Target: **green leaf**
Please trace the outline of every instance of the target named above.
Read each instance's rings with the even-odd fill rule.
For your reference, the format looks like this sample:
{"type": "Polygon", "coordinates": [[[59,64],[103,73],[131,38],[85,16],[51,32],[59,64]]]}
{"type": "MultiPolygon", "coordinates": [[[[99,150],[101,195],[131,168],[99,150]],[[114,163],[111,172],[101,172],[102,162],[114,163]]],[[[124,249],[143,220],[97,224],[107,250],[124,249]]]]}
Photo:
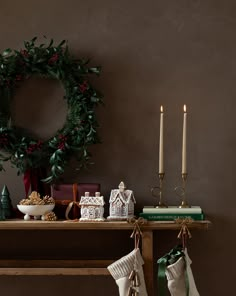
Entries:
{"type": "Polygon", "coordinates": [[[89,68],[88,71],[90,73],[100,74],[101,70],[101,67],[95,67],[93,68],[89,68]]]}
{"type": "Polygon", "coordinates": [[[37,60],[37,63],[41,63],[47,61],[47,59],[45,58],[41,58],[37,60]]]}
{"type": "Polygon", "coordinates": [[[95,97],[92,96],[90,99],[92,102],[98,102],[99,100],[99,98],[95,97]]]}
{"type": "Polygon", "coordinates": [[[53,39],[51,39],[49,44],[48,47],[49,49],[53,44],[53,39]]]}
{"type": "Polygon", "coordinates": [[[27,50],[30,46],[30,43],[28,41],[24,41],[24,45],[27,50]]]}
{"type": "Polygon", "coordinates": [[[61,173],[64,173],[64,169],[60,166],[57,166],[57,170],[61,173]]]}
{"type": "Polygon", "coordinates": [[[54,164],[51,169],[52,172],[55,176],[56,174],[56,166],[54,164]]]}
{"type": "Polygon", "coordinates": [[[31,39],[31,42],[34,43],[37,39],[37,37],[35,37],[31,39]]]}
{"type": "Polygon", "coordinates": [[[50,176],[46,178],[41,180],[43,182],[47,183],[51,183],[53,181],[53,177],[51,176],[50,176]]]}
{"type": "Polygon", "coordinates": [[[56,157],[56,153],[54,152],[50,158],[50,164],[53,164],[55,161],[56,157]]]}
{"type": "Polygon", "coordinates": [[[58,47],[60,47],[65,44],[65,42],[67,41],[63,40],[59,43],[58,47]]]}
{"type": "Polygon", "coordinates": [[[2,56],[6,56],[10,54],[12,51],[9,47],[8,49],[4,50],[2,54],[2,56]]]}
{"type": "Polygon", "coordinates": [[[57,152],[58,155],[61,154],[65,153],[60,149],[58,149],[57,152]]]}

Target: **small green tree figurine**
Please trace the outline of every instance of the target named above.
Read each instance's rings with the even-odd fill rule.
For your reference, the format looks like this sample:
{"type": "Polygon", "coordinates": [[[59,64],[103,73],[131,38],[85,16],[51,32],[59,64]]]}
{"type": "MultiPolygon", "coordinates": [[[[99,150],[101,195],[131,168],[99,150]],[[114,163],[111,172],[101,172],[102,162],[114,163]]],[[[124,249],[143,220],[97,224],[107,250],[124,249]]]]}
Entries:
{"type": "Polygon", "coordinates": [[[6,220],[5,219],[4,211],[3,210],[1,200],[0,202],[0,221],[6,220]]]}
{"type": "Polygon", "coordinates": [[[4,185],[4,186],[1,193],[1,205],[4,218],[11,218],[13,215],[13,210],[12,203],[10,197],[10,195],[8,189],[6,185],[4,185]]]}

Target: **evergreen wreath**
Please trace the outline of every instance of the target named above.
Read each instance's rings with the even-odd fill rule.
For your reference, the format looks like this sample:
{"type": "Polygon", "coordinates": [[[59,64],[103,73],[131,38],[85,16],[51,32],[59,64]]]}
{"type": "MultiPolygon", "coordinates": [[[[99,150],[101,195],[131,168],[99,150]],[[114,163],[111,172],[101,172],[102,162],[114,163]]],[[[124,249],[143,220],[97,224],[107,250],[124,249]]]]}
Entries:
{"type": "Polygon", "coordinates": [[[36,37],[31,40],[24,42],[24,48],[19,51],[8,49],[3,52],[0,56],[0,171],[4,170],[3,165],[3,161],[10,161],[12,165],[18,169],[18,175],[32,169],[36,169],[42,167],[46,167],[49,169],[47,177],[43,180],[48,183],[52,182],[64,173],[65,166],[72,155],[76,156],[80,168],[88,163],[91,156],[88,150],[88,146],[99,142],[97,131],[98,124],[95,115],[95,106],[102,102],[102,96],[88,81],[89,74],[100,74],[100,67],[88,67],[89,60],[80,59],[76,59],[72,57],[64,40],[55,46],[53,40],[45,44],[36,45],[36,37]],[[65,93],[64,98],[67,103],[68,110],[65,124],[53,137],[45,141],[38,139],[32,138],[27,131],[19,128],[12,123],[11,116],[11,103],[15,92],[22,82],[33,75],[48,78],[53,78],[58,80],[62,83],[65,93]]]}

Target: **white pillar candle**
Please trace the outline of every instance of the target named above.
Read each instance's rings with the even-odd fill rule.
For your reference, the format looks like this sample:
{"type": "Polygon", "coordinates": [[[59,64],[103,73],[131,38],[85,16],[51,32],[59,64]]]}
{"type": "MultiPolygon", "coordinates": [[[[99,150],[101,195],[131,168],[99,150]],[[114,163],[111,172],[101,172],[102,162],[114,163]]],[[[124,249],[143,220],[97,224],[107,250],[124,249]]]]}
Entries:
{"type": "Polygon", "coordinates": [[[159,174],[164,173],[164,152],[163,148],[164,148],[163,136],[164,120],[163,106],[161,106],[160,111],[160,131],[159,148],[159,174]]]}
{"type": "Polygon", "coordinates": [[[183,122],[183,134],[182,151],[182,174],[186,174],[187,172],[187,146],[187,118],[186,105],[184,105],[184,109],[183,122]]]}

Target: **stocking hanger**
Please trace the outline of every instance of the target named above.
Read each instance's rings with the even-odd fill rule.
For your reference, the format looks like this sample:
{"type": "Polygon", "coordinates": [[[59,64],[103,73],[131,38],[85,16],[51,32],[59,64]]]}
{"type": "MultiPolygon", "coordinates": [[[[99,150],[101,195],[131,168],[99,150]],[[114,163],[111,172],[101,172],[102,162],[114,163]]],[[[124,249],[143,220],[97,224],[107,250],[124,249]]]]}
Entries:
{"type": "Polygon", "coordinates": [[[134,238],[135,249],[139,248],[140,238],[142,238],[142,236],[141,225],[145,224],[146,220],[141,217],[137,218],[139,219],[132,218],[128,219],[128,223],[132,224],[134,228],[133,227],[133,231],[130,237],[133,238],[134,238]]]}
{"type": "Polygon", "coordinates": [[[190,239],[192,236],[188,227],[193,221],[193,219],[189,218],[185,218],[183,219],[179,218],[175,220],[176,223],[180,225],[180,230],[178,234],[177,238],[182,240],[182,245],[184,250],[186,247],[188,237],[190,239]]]}
{"type": "Polygon", "coordinates": [[[132,270],[129,276],[130,284],[130,286],[128,290],[127,296],[139,296],[139,288],[141,284],[138,272],[138,267],[137,252],[139,247],[140,239],[142,236],[141,225],[142,225],[147,221],[141,217],[137,219],[134,218],[128,219],[128,223],[132,224],[133,226],[133,231],[130,237],[133,238],[134,238],[134,242],[136,251],[135,254],[134,265],[132,270]]]}

